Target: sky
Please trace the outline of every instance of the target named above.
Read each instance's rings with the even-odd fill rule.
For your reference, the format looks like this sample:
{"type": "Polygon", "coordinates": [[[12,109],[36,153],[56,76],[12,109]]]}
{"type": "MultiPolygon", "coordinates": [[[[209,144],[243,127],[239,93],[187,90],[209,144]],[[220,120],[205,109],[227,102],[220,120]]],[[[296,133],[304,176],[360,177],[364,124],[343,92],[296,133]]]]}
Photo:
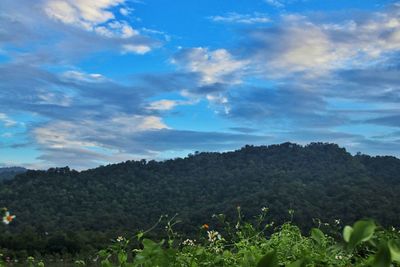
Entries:
{"type": "Polygon", "coordinates": [[[400,2],[380,0],[206,0],[199,1],[187,0],[0,0],[0,166],[21,166],[38,169],[67,166],[80,170],[127,160],[148,159],[160,160],[185,156],[196,151],[226,151],[238,149],[246,144],[263,145],[290,142],[305,144],[312,142],[334,142],[354,153],[400,156],[400,2]]]}

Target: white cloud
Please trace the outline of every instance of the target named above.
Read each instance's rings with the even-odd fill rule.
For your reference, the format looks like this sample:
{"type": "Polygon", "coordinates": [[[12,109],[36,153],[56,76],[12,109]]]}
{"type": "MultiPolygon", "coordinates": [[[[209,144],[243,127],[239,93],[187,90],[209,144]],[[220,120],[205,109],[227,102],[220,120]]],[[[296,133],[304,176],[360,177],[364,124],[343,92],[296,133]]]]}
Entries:
{"type": "MultiPolygon", "coordinates": [[[[189,100],[172,100],[164,99],[151,102],[146,108],[150,110],[154,110],[163,111],[170,110],[180,105],[192,105],[198,103],[199,100],[190,95],[186,95],[186,97],[192,98],[189,100]]],[[[182,96],[185,96],[183,92],[182,96]]]]}
{"type": "Polygon", "coordinates": [[[154,116],[128,115],[119,115],[99,122],[95,120],[83,119],[74,122],[68,121],[55,121],[39,127],[33,130],[33,136],[43,153],[38,159],[46,162],[42,163],[47,166],[50,164],[63,165],[68,164],[80,169],[98,165],[107,162],[116,162],[133,158],[144,158],[139,154],[131,154],[129,150],[136,150],[129,145],[135,146],[135,136],[143,132],[160,130],[169,128],[161,121],[161,118],[154,116]]]}
{"type": "MultiPolygon", "coordinates": [[[[347,50],[337,46],[330,40],[328,35],[319,27],[311,23],[306,22],[301,18],[293,16],[289,16],[285,18],[287,23],[281,36],[259,36],[267,43],[277,42],[271,45],[275,48],[272,51],[276,53],[268,56],[268,59],[260,64],[267,64],[268,71],[274,75],[284,74],[288,72],[308,72],[308,75],[314,75],[323,74],[337,65],[345,58],[348,52],[347,50]]],[[[259,51],[261,56],[270,51],[263,50],[259,51]]]]}
{"type": "Polygon", "coordinates": [[[222,107],[222,112],[225,114],[229,114],[231,110],[231,107],[230,107],[228,98],[225,95],[221,94],[208,94],[207,93],[206,98],[209,102],[212,105],[216,105],[216,108],[215,113],[221,113],[221,108],[218,107],[222,107]]]}
{"type": "Polygon", "coordinates": [[[144,27],[142,27],[141,29],[141,33],[142,32],[151,36],[151,35],[156,36],[161,36],[168,42],[173,38],[168,34],[162,31],[157,30],[144,27]]]}
{"type": "Polygon", "coordinates": [[[129,16],[134,10],[133,8],[122,7],[124,8],[120,8],[119,11],[121,15],[125,16],[129,16]]]}
{"type": "Polygon", "coordinates": [[[147,109],[154,110],[170,110],[172,109],[179,104],[179,102],[175,100],[167,100],[163,99],[165,100],[160,100],[152,102],[151,102],[147,108],[147,109]]]}
{"type": "Polygon", "coordinates": [[[124,5],[123,5],[127,0],[49,0],[45,2],[44,9],[45,13],[52,19],[60,21],[65,24],[72,25],[108,38],[119,39],[126,39],[131,42],[122,45],[122,51],[125,53],[131,53],[144,54],[150,51],[151,47],[149,45],[139,44],[132,40],[132,37],[136,37],[140,35],[140,32],[132,27],[127,21],[119,19],[112,11],[113,8],[120,7],[117,12],[127,17],[133,9],[124,5]]]}
{"type": "Polygon", "coordinates": [[[0,113],[0,123],[1,121],[4,125],[4,126],[8,128],[9,127],[13,127],[17,125],[18,123],[10,118],[4,113],[0,113]]]}
{"type": "Polygon", "coordinates": [[[232,13],[229,13],[224,16],[213,16],[209,18],[214,22],[231,23],[248,24],[267,23],[271,21],[266,14],[257,13],[251,14],[253,15],[247,14],[239,14],[234,12],[230,12],[232,13]]]}
{"type": "Polygon", "coordinates": [[[72,97],[67,95],[56,93],[58,92],[49,92],[45,90],[39,90],[38,93],[37,97],[38,99],[37,104],[54,105],[60,106],[63,107],[67,107],[71,105],[72,101],[72,97]]]}
{"type": "Polygon", "coordinates": [[[95,0],[97,1],[89,0],[48,0],[45,5],[45,11],[47,15],[51,17],[61,21],[67,24],[74,24],[85,27],[86,29],[90,29],[99,24],[115,19],[114,15],[109,9],[116,6],[121,4],[126,0],[95,0]]]}
{"type": "Polygon", "coordinates": [[[283,2],[278,0],[265,0],[266,3],[272,6],[279,8],[281,8],[285,6],[283,2]]]}
{"type": "Polygon", "coordinates": [[[151,47],[146,45],[141,45],[129,44],[125,44],[127,45],[123,45],[123,52],[126,53],[133,53],[140,54],[142,55],[147,53],[151,51],[151,47]]]}
{"type": "Polygon", "coordinates": [[[94,120],[83,119],[78,122],[62,121],[56,121],[35,129],[34,132],[34,136],[38,144],[42,145],[43,148],[58,149],[68,148],[99,147],[105,148],[110,146],[106,141],[116,140],[123,136],[126,138],[133,134],[143,131],[166,129],[168,128],[162,121],[160,117],[152,116],[130,115],[116,115],[111,118],[103,120],[101,124],[94,120]]]}
{"type": "Polygon", "coordinates": [[[333,70],[342,68],[361,67],[379,60],[387,54],[400,50],[400,7],[392,11],[384,13],[372,13],[369,17],[356,21],[345,21],[340,23],[328,24],[316,23],[305,17],[294,15],[284,15],[280,26],[274,29],[256,30],[250,34],[250,38],[255,42],[256,47],[253,51],[252,61],[257,65],[259,71],[273,77],[285,76],[292,73],[301,72],[310,77],[317,77],[329,73],[333,70]]]}
{"type": "Polygon", "coordinates": [[[119,38],[117,37],[124,38],[129,38],[134,36],[139,35],[139,32],[135,30],[129,25],[125,22],[122,22],[114,21],[109,23],[105,25],[107,26],[98,26],[94,28],[94,31],[99,34],[109,38],[119,38]]]}
{"type": "Polygon", "coordinates": [[[114,129],[119,129],[123,133],[129,134],[141,131],[167,129],[168,127],[163,123],[161,118],[156,116],[144,116],[136,115],[130,116],[127,115],[114,117],[109,121],[114,127],[114,129]]]}
{"type": "Polygon", "coordinates": [[[72,70],[70,71],[68,71],[64,72],[62,76],[68,79],[87,82],[101,82],[106,80],[106,79],[103,75],[96,73],[90,74],[78,71],[72,70]]]}
{"type": "MultiPolygon", "coordinates": [[[[37,128],[34,131],[35,138],[38,144],[43,146],[48,149],[59,149],[77,147],[77,148],[84,147],[95,147],[97,144],[94,142],[88,141],[84,141],[84,139],[78,138],[79,134],[83,129],[79,129],[77,124],[70,122],[59,121],[54,123],[47,125],[43,127],[37,128]]],[[[84,121],[82,124],[86,124],[84,121]]]]}
{"type": "Polygon", "coordinates": [[[248,61],[236,60],[226,49],[219,49],[210,51],[206,48],[198,47],[199,48],[186,49],[173,58],[172,62],[191,72],[201,73],[201,81],[204,85],[216,83],[225,83],[236,84],[241,82],[240,74],[248,64],[248,61]]]}

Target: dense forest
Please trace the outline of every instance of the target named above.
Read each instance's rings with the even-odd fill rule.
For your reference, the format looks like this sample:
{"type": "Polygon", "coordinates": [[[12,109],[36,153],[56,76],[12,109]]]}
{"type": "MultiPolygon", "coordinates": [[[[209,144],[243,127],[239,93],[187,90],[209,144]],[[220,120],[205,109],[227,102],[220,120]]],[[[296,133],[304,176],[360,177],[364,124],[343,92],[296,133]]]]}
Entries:
{"type": "Polygon", "coordinates": [[[4,180],[8,180],[13,178],[18,174],[20,174],[26,172],[26,169],[21,167],[2,167],[4,168],[0,168],[0,181],[4,180]]]}
{"type": "Polygon", "coordinates": [[[371,218],[383,225],[399,226],[400,160],[394,157],[375,157],[359,154],[353,156],[335,144],[314,143],[304,146],[291,143],[263,146],[246,146],[237,151],[222,153],[197,152],[186,157],[162,161],[129,161],[79,172],[68,168],[52,168],[46,171],[30,171],[17,175],[14,179],[2,181],[0,187],[0,206],[8,207],[17,217],[9,226],[0,226],[0,246],[6,254],[22,257],[33,254],[86,254],[105,246],[111,238],[121,235],[132,235],[139,230],[150,228],[163,215],[176,215],[182,222],[176,226],[189,235],[198,231],[198,226],[205,223],[212,224],[211,215],[222,213],[233,217],[239,205],[246,218],[251,218],[260,212],[261,207],[269,207],[269,220],[279,223],[288,219],[288,210],[294,210],[293,220],[304,230],[309,230],[315,223],[315,217],[327,223],[339,219],[344,223],[350,223],[362,218],[371,218]]]}

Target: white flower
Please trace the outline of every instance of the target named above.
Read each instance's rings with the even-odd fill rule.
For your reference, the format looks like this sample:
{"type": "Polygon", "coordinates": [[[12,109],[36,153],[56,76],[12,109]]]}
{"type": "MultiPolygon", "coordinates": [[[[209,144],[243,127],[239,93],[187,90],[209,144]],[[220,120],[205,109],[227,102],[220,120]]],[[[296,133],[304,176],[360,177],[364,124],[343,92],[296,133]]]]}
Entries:
{"type": "Polygon", "coordinates": [[[120,236],[115,240],[118,242],[120,242],[124,241],[124,237],[120,236]]]}
{"type": "Polygon", "coordinates": [[[4,216],[3,217],[3,223],[7,225],[11,222],[13,221],[16,216],[14,215],[9,215],[11,214],[7,211],[6,211],[4,216]]]}
{"type": "Polygon", "coordinates": [[[209,242],[215,242],[217,240],[221,240],[221,236],[217,231],[213,231],[214,230],[210,231],[207,231],[208,237],[209,242]]]}
{"type": "Polygon", "coordinates": [[[340,223],[340,219],[335,219],[334,221],[336,225],[339,225],[340,223]]]}
{"type": "Polygon", "coordinates": [[[263,212],[267,212],[269,209],[266,207],[262,207],[261,210],[263,212]]]}
{"type": "Polygon", "coordinates": [[[342,258],[344,257],[340,255],[336,255],[335,258],[335,259],[340,260],[344,259],[342,258]]]}
{"type": "Polygon", "coordinates": [[[240,225],[240,222],[237,222],[237,224],[235,226],[236,229],[239,229],[240,225]]]}
{"type": "Polygon", "coordinates": [[[182,242],[182,244],[186,246],[195,246],[195,245],[194,241],[190,239],[187,239],[182,242]]]}

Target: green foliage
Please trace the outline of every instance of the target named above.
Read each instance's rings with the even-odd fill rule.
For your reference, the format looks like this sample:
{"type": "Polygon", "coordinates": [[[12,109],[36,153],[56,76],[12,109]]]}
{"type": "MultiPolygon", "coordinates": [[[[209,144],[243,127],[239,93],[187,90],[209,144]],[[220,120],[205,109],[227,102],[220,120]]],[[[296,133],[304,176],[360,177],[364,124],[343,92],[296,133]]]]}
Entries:
{"type": "Polygon", "coordinates": [[[391,253],[386,243],[382,243],[379,248],[379,249],[375,255],[374,254],[373,260],[371,266],[374,267],[390,267],[391,265],[392,260],[391,257],[391,253]]]}
{"type": "Polygon", "coordinates": [[[344,227],[343,232],[343,239],[348,243],[350,242],[350,238],[353,231],[353,227],[347,225],[347,226],[344,227]]]}
{"type": "MultiPolygon", "coordinates": [[[[229,221],[223,213],[212,217],[219,223],[213,227],[206,224],[202,226],[196,239],[185,238],[174,229],[180,222],[176,217],[162,216],[158,222],[148,230],[142,231],[131,240],[121,236],[112,241],[111,245],[97,253],[98,262],[101,267],[224,267],[232,266],[245,267],[303,267],[320,266],[343,267],[353,266],[358,267],[397,267],[399,262],[399,252],[400,232],[394,228],[386,230],[369,220],[359,220],[352,227],[345,226],[346,231],[343,240],[336,240],[319,228],[312,228],[309,236],[303,234],[299,227],[290,222],[277,226],[267,216],[268,209],[263,207],[261,213],[252,220],[245,220],[239,206],[236,219],[229,221]],[[167,235],[167,239],[156,240],[148,238],[153,230],[163,223],[167,226],[163,227],[167,235]]],[[[31,256],[26,259],[24,266],[33,267],[45,267],[44,262],[31,256]]],[[[74,266],[92,266],[81,260],[76,260],[74,266]]],[[[319,222],[317,227],[328,226],[327,224],[319,222]]],[[[4,266],[0,256],[0,267],[4,266]]]]}
{"type": "Polygon", "coordinates": [[[26,265],[27,263],[28,267],[43,267],[46,265],[42,262],[44,261],[38,260],[40,261],[35,260],[35,258],[31,256],[29,256],[26,260],[26,265]]]}
{"type": "Polygon", "coordinates": [[[271,251],[266,254],[266,255],[261,258],[257,264],[257,267],[277,267],[279,266],[278,259],[276,253],[276,251],[271,251]]]}
{"type": "Polygon", "coordinates": [[[311,231],[311,238],[317,242],[319,244],[323,244],[324,241],[325,243],[325,236],[324,234],[320,229],[316,228],[312,228],[311,231]]]}
{"type": "Polygon", "coordinates": [[[391,240],[388,242],[388,246],[390,250],[392,259],[396,262],[399,263],[400,263],[400,240],[391,240]]]}
{"type": "Polygon", "coordinates": [[[356,246],[362,242],[369,241],[372,237],[376,228],[376,226],[374,222],[370,220],[362,220],[357,222],[356,222],[353,227],[349,226],[346,226],[344,230],[344,239],[347,243],[348,241],[348,246],[351,250],[352,249],[356,246]]]}
{"type": "Polygon", "coordinates": [[[284,224],[270,232],[272,223],[265,222],[265,214],[261,215],[263,223],[258,222],[252,223],[241,220],[241,212],[233,229],[229,226],[233,224],[225,220],[223,215],[215,216],[221,223],[221,229],[211,230],[203,226],[197,241],[187,239],[183,241],[176,235],[172,243],[164,240],[156,242],[146,238],[141,240],[141,249],[127,250],[126,246],[114,244],[100,253],[103,262],[102,267],[160,267],[164,266],[179,267],[199,267],[203,266],[224,267],[232,266],[245,267],[306,267],[317,266],[346,267],[350,266],[361,267],[386,267],[397,266],[399,248],[398,243],[400,236],[398,232],[391,232],[382,228],[378,229],[372,221],[361,220],[354,224],[349,240],[355,239],[355,245],[350,249],[347,241],[335,240],[316,227],[312,229],[310,236],[304,236],[298,227],[289,222],[284,224]],[[121,261],[120,254],[124,255],[121,261]],[[222,235],[216,230],[221,230],[222,235]]]}

